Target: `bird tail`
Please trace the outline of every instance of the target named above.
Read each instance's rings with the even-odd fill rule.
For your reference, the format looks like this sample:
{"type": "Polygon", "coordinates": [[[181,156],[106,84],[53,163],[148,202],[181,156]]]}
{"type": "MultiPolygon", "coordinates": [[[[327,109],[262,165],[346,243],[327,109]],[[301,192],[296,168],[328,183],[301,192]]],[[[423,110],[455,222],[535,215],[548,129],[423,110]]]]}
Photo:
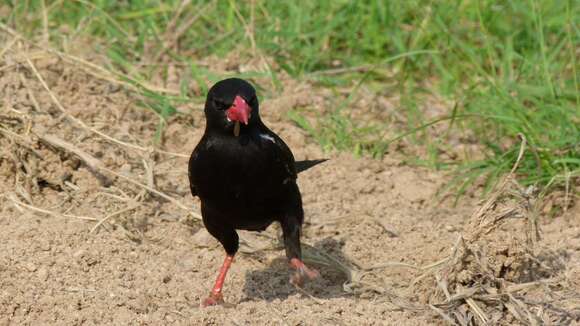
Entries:
{"type": "Polygon", "coordinates": [[[295,162],[296,172],[299,173],[304,171],[316,165],[324,162],[328,160],[329,159],[318,159],[316,160],[305,160],[297,161],[295,162]]]}

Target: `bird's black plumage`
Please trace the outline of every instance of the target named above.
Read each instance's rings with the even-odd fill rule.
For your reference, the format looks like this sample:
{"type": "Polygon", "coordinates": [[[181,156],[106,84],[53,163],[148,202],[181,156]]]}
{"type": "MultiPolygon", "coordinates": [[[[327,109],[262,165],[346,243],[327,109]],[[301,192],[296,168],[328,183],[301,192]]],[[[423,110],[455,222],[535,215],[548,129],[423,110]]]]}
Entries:
{"type": "Polygon", "coordinates": [[[205,104],[206,128],[203,136],[191,155],[188,170],[192,195],[200,197],[203,221],[209,233],[219,240],[225,249],[227,254],[233,256],[238,249],[237,229],[257,231],[265,230],[272,222],[279,221],[282,227],[288,259],[296,258],[301,260],[300,237],[303,214],[301,195],[296,180],[298,173],[324,161],[316,160],[295,162],[292,152],[280,137],[266,127],[260,118],[258,101],[254,88],[247,82],[241,79],[233,78],[219,81],[209,90],[205,104]],[[251,110],[249,116],[247,125],[241,124],[236,135],[235,124],[240,122],[229,120],[229,111],[235,103],[245,102],[251,110]]]}

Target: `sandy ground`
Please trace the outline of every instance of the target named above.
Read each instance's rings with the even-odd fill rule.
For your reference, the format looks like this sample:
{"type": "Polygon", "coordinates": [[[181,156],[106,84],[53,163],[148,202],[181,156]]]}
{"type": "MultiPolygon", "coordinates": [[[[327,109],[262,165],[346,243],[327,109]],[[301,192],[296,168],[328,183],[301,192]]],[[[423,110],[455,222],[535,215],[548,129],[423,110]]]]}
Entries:
{"type": "MultiPolygon", "coordinates": [[[[159,143],[153,144],[159,118],[154,112],[138,106],[139,97],[53,57],[42,56],[31,61],[39,74],[23,59],[8,59],[0,73],[0,155],[0,325],[55,324],[63,325],[124,324],[139,325],[181,324],[188,325],[390,325],[446,324],[439,310],[452,318],[478,324],[483,322],[469,310],[469,300],[455,299],[429,309],[429,304],[446,301],[432,274],[417,280],[426,270],[419,270],[449,256],[457,247],[458,236],[469,233],[469,217],[482,203],[468,196],[455,207],[434,195],[449,178],[442,173],[406,166],[395,152],[382,160],[360,159],[347,154],[325,154],[305,133],[287,120],[284,110],[302,106],[324,106],[325,94],[303,97],[309,86],[294,87],[262,103],[263,120],[285,139],[298,159],[329,157],[329,161],[300,175],[299,184],[303,195],[306,218],[304,238],[307,260],[316,263],[323,277],[299,290],[288,283],[289,273],[275,225],[262,234],[241,233],[243,244],[225,285],[225,300],[235,306],[200,308],[200,301],[208,294],[224,255],[223,249],[203,229],[192,213],[198,212],[198,201],[188,194],[187,158],[202,134],[204,122],[200,103],[180,106],[181,114],[171,117],[159,143]],[[146,189],[160,191],[165,198],[146,189]],[[49,93],[38,78],[45,80],[49,93]]],[[[528,254],[537,268],[512,269],[521,252],[511,247],[491,253],[489,264],[497,268],[497,288],[505,289],[504,284],[529,284],[529,288],[496,299],[507,302],[503,308],[487,310],[488,323],[511,324],[529,320],[559,324],[578,324],[580,316],[580,212],[577,204],[557,218],[540,217],[541,239],[528,254]],[[526,309],[508,303],[525,302],[526,309]]],[[[522,238],[524,222],[501,225],[492,242],[522,238]]],[[[481,275],[456,272],[466,280],[459,283],[476,287],[481,275]]],[[[480,307],[494,306],[483,298],[474,298],[480,307]]]]}

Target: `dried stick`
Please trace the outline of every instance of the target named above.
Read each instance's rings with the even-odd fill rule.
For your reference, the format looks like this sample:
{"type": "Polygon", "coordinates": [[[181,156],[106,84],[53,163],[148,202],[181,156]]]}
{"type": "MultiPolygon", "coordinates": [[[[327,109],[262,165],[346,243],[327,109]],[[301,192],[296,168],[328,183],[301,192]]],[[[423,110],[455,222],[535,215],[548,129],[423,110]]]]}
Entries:
{"type": "Polygon", "coordinates": [[[193,212],[191,208],[189,208],[178,201],[174,198],[162,192],[157,190],[150,186],[141,183],[106,167],[97,159],[73,145],[53,135],[40,134],[39,137],[58,147],[74,154],[78,157],[88,166],[96,171],[100,171],[108,173],[125,180],[169,201],[180,208],[188,212],[195,218],[201,220],[201,215],[193,212]]]}
{"type": "Polygon", "coordinates": [[[63,214],[56,212],[51,211],[30,205],[24,203],[18,200],[14,194],[10,194],[7,196],[15,205],[26,208],[33,211],[40,213],[57,217],[61,217],[74,218],[84,220],[94,221],[98,221],[96,218],[84,216],[79,216],[68,214],[63,214]]]}
{"type": "Polygon", "coordinates": [[[89,233],[92,233],[101,226],[104,222],[113,217],[121,214],[131,210],[135,209],[140,206],[135,204],[134,204],[122,209],[108,215],[102,219],[98,221],[98,223],[91,229],[89,233]]]}
{"type": "Polygon", "coordinates": [[[102,163],[96,158],[77,147],[72,144],[65,141],[53,135],[41,133],[42,132],[35,131],[35,134],[43,141],[53,146],[57,147],[66,151],[74,154],[81,159],[93,174],[95,174],[103,186],[111,185],[113,183],[111,179],[100,173],[99,173],[102,163]]]}

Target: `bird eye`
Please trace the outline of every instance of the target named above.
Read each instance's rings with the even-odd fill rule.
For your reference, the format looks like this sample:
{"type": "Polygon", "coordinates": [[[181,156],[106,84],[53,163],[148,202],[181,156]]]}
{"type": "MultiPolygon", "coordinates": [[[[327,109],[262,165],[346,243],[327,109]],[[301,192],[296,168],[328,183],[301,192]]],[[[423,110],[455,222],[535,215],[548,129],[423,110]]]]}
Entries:
{"type": "Polygon", "coordinates": [[[216,108],[218,110],[226,110],[228,106],[224,102],[217,99],[212,99],[212,103],[215,109],[216,108]]]}
{"type": "Polygon", "coordinates": [[[251,107],[254,107],[257,102],[257,97],[255,94],[248,103],[251,107]]]}

